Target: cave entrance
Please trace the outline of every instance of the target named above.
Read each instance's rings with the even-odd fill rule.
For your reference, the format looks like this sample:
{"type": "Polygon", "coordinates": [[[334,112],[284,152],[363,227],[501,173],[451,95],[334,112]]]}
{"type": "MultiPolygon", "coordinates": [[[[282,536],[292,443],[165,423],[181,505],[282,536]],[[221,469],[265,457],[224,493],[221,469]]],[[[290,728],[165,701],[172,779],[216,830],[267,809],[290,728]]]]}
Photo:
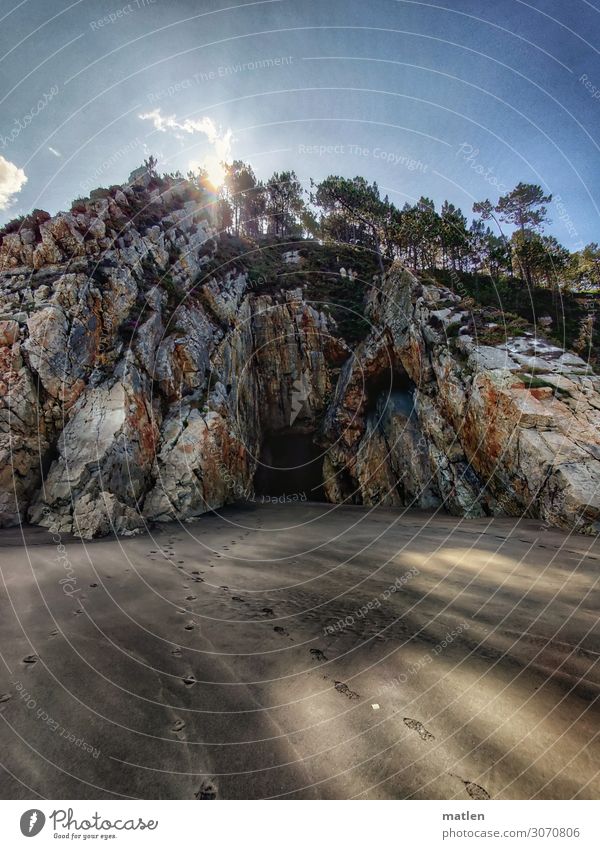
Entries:
{"type": "Polygon", "coordinates": [[[290,501],[304,500],[311,501],[325,501],[323,486],[323,451],[313,442],[313,433],[295,429],[267,433],[264,440],[254,482],[254,489],[257,496],[267,496],[283,498],[290,501]]]}
{"type": "Polygon", "coordinates": [[[365,414],[369,415],[377,411],[382,400],[386,398],[386,405],[391,407],[396,413],[401,413],[409,418],[414,410],[414,395],[415,385],[404,370],[399,368],[392,370],[383,370],[371,378],[365,386],[365,414]]]}

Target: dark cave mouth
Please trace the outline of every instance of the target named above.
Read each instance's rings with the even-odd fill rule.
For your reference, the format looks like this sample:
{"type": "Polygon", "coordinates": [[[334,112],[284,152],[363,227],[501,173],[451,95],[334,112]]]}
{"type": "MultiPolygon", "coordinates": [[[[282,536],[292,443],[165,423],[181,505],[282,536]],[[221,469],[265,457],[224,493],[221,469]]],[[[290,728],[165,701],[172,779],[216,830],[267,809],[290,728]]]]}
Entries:
{"type": "Polygon", "coordinates": [[[365,401],[364,414],[369,415],[375,414],[381,407],[382,400],[396,412],[400,412],[408,418],[412,414],[414,407],[414,399],[415,385],[403,369],[385,370],[371,378],[365,386],[365,401]]]}
{"type": "Polygon", "coordinates": [[[282,431],[268,432],[264,439],[258,464],[254,479],[254,490],[257,497],[264,498],[276,498],[287,501],[325,501],[323,482],[323,449],[315,444],[313,432],[291,428],[282,431]]]}

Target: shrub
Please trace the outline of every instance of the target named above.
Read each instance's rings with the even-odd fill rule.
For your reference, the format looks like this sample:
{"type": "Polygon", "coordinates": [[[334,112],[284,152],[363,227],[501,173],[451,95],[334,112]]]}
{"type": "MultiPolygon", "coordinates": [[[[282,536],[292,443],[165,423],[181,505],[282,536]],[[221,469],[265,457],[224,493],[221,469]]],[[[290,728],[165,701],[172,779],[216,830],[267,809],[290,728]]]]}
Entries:
{"type": "Polygon", "coordinates": [[[87,211],[88,205],[90,201],[90,197],[79,197],[74,200],[72,204],[70,209],[71,213],[76,214],[85,214],[87,211]]]}
{"type": "Polygon", "coordinates": [[[47,211],[35,208],[31,213],[26,216],[20,216],[8,222],[0,231],[0,237],[12,233],[16,233],[23,229],[30,229],[34,231],[37,240],[40,238],[40,225],[51,218],[50,214],[47,211]]]}
{"type": "Polygon", "coordinates": [[[99,187],[90,191],[90,200],[98,200],[112,197],[110,189],[104,188],[99,187]]]}

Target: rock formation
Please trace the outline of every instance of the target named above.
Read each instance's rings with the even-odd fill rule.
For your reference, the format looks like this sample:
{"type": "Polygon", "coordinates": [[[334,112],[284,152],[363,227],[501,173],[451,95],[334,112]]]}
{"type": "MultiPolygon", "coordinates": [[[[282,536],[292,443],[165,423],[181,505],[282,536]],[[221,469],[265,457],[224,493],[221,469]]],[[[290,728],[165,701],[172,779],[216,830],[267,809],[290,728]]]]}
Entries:
{"type": "MultiPolygon", "coordinates": [[[[27,520],[87,538],[111,532],[134,533],[153,521],[186,520],[250,495],[265,443],[279,434],[307,434],[323,457],[323,490],[328,501],[442,508],[464,516],[499,514],[539,516],[554,525],[595,534],[600,527],[600,380],[583,361],[531,333],[483,345],[478,311],[459,295],[393,266],[383,279],[365,281],[367,328],[360,341],[346,337],[316,279],[351,285],[358,273],[324,259],[320,275],[306,274],[303,244],[276,246],[285,275],[257,278],[248,262],[224,260],[225,238],[214,231],[204,197],[185,180],[164,180],[156,187],[149,179],[114,188],[65,212],[4,235],[0,248],[0,525],[27,520]]],[[[313,263],[325,249],[308,242],[313,263]]]]}
{"type": "Polygon", "coordinates": [[[540,517],[555,526],[596,534],[600,528],[600,379],[582,359],[546,341],[531,331],[493,345],[478,342],[478,315],[455,293],[435,285],[425,285],[398,267],[388,273],[381,287],[371,289],[369,308],[374,330],[345,367],[325,426],[332,446],[327,456],[330,499],[335,501],[358,494],[361,502],[425,507],[442,505],[453,513],[468,516],[489,514],[540,517]],[[378,398],[369,400],[369,387],[379,387],[378,398]],[[407,387],[411,387],[412,406],[406,411],[407,387]]]}

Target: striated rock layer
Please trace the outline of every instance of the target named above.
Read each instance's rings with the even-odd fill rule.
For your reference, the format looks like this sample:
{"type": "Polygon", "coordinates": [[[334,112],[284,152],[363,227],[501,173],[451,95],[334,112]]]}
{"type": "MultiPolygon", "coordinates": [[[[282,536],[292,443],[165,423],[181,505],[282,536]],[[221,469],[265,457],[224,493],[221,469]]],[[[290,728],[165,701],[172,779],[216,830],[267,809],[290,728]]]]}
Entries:
{"type": "Polygon", "coordinates": [[[127,185],[31,228],[5,235],[0,246],[0,524],[6,526],[24,519],[87,538],[111,532],[134,533],[153,521],[185,520],[253,494],[253,481],[265,444],[281,435],[308,434],[323,457],[323,490],[328,501],[444,509],[460,515],[508,514],[538,516],[558,526],[596,534],[600,526],[600,382],[584,361],[530,334],[493,346],[478,344],[472,310],[452,291],[423,283],[398,266],[367,290],[368,335],[358,345],[345,342],[326,302],[313,298],[312,282],[298,286],[303,251],[281,247],[281,268],[294,264],[294,284],[279,289],[276,278],[254,287],[246,266],[219,263],[222,239],[212,228],[206,206],[185,180],[155,187],[147,185],[127,185]]]}

